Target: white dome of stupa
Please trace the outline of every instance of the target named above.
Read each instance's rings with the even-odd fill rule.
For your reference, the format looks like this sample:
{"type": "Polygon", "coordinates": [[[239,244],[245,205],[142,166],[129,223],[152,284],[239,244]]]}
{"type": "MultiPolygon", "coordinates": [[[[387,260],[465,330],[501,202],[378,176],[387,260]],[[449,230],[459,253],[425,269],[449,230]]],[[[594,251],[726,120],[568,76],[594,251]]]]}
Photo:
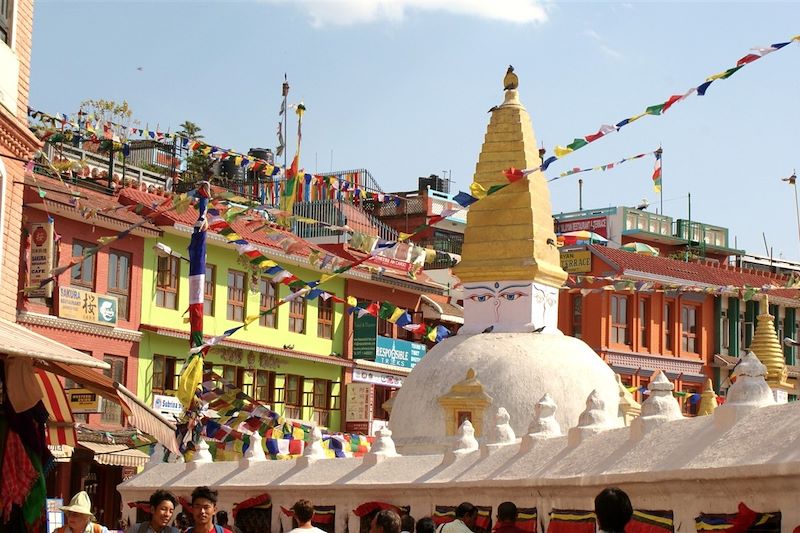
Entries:
{"type": "Polygon", "coordinates": [[[401,453],[414,454],[440,452],[452,447],[454,437],[448,435],[445,410],[438,401],[454,383],[463,381],[469,369],[473,369],[486,394],[491,398],[491,405],[483,411],[483,438],[494,425],[497,408],[502,406],[508,411],[511,425],[517,436],[525,435],[533,418],[536,404],[545,393],[549,394],[558,406],[555,416],[563,430],[577,425],[579,416],[586,409],[586,398],[596,389],[604,403],[609,420],[617,420],[619,390],[613,371],[587,344],[578,339],[558,334],[520,333],[486,333],[473,335],[459,335],[443,340],[426,354],[406,379],[395,400],[390,419],[396,445],[401,453]]]}

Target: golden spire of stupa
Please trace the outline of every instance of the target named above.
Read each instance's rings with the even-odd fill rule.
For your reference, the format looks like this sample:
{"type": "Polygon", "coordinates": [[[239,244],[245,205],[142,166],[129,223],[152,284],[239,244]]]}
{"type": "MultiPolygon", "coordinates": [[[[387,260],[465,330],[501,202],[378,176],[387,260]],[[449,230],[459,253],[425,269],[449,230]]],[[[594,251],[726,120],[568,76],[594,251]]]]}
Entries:
{"type": "Polygon", "coordinates": [[[702,392],[697,414],[698,416],[709,415],[713,414],[718,405],[716,392],[714,391],[711,379],[709,377],[706,381],[704,389],[702,392]]]}
{"type": "Polygon", "coordinates": [[[763,304],[764,310],[757,318],[757,323],[750,349],[767,368],[767,375],[766,379],[771,388],[792,387],[787,382],[787,371],[783,351],[774,326],[774,318],[769,312],[769,297],[765,295],[763,304]]]}
{"type": "MultiPolygon", "coordinates": [[[[567,276],[560,266],[560,258],[556,243],[549,190],[542,172],[537,171],[472,205],[468,212],[461,262],[454,269],[454,273],[464,282],[496,280],[527,280],[554,287],[561,287],[567,276]]],[[[522,169],[539,167],[541,161],[529,114],[519,100],[518,92],[513,84],[506,90],[503,104],[493,108],[471,188],[474,194],[489,190],[491,186],[508,184],[502,171],[510,167],[522,169]]]]}

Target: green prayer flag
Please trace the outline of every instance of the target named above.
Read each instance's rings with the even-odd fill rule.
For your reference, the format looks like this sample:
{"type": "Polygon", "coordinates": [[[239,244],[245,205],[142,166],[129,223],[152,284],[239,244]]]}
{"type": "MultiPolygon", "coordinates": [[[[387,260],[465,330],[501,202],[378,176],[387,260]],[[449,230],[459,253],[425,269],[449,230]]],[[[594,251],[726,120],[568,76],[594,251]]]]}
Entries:
{"type": "Polygon", "coordinates": [[[645,113],[651,115],[661,115],[665,104],[660,104],[647,107],[645,113]]]}
{"type": "Polygon", "coordinates": [[[579,138],[575,138],[573,142],[571,144],[567,145],[567,149],[568,147],[574,151],[588,144],[588,143],[585,139],[579,138]]]}
{"type": "Polygon", "coordinates": [[[382,319],[387,320],[392,316],[397,307],[387,302],[382,302],[378,313],[378,317],[382,319]]]}

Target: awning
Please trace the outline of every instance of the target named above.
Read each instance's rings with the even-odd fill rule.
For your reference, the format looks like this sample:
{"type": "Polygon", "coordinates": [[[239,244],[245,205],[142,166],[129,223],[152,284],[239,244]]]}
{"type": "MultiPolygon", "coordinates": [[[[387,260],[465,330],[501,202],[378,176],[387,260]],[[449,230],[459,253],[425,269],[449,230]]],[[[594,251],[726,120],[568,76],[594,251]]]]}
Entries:
{"type": "Polygon", "coordinates": [[[438,302],[434,300],[426,295],[421,295],[423,318],[430,320],[439,320],[456,324],[464,324],[464,315],[463,308],[449,303],[438,302]]]}
{"type": "Polygon", "coordinates": [[[74,418],[67,398],[63,388],[57,376],[40,368],[36,368],[36,377],[43,394],[42,400],[50,416],[47,426],[47,444],[51,446],[58,446],[75,447],[77,441],[74,423],[74,418]]]}
{"type": "Polygon", "coordinates": [[[120,405],[134,427],[155,438],[168,449],[174,453],[179,454],[179,448],[175,436],[175,426],[168,421],[159,413],[155,411],[142,402],[130,391],[103,374],[93,369],[52,361],[47,362],[37,362],[37,366],[44,367],[56,374],[69,378],[86,388],[120,405]]]}
{"type": "Polygon", "coordinates": [[[94,453],[94,461],[100,464],[116,466],[121,466],[136,467],[143,466],[149,459],[148,455],[136,449],[133,449],[123,445],[107,444],[83,441],[78,441],[79,445],[90,450],[94,453]]]}
{"type": "Polygon", "coordinates": [[[4,319],[0,319],[0,353],[48,361],[67,363],[72,365],[105,369],[111,368],[109,364],[32,331],[22,326],[4,319]]]}
{"type": "Polygon", "coordinates": [[[176,436],[176,426],[159,413],[148,406],[121,384],[115,382],[115,386],[119,394],[119,398],[124,402],[130,411],[130,419],[133,426],[153,437],[166,448],[175,454],[180,455],[180,451],[176,436]]]}

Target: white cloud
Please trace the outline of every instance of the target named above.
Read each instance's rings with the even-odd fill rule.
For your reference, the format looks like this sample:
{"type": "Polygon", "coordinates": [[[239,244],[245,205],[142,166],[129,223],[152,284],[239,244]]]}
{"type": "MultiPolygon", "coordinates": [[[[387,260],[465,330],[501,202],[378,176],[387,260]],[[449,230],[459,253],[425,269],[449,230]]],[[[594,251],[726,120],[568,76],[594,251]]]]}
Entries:
{"type": "MultiPolygon", "coordinates": [[[[446,13],[519,24],[542,23],[547,21],[547,13],[540,0],[295,0],[292,4],[299,7],[308,14],[314,27],[355,25],[384,21],[399,23],[411,12],[437,11],[446,13]]],[[[279,3],[286,0],[271,0],[279,3]]]]}
{"type": "Polygon", "coordinates": [[[606,44],[605,40],[596,30],[589,28],[591,29],[584,30],[583,35],[593,40],[597,43],[597,47],[603,54],[612,59],[619,60],[623,58],[623,54],[606,44]]]}

